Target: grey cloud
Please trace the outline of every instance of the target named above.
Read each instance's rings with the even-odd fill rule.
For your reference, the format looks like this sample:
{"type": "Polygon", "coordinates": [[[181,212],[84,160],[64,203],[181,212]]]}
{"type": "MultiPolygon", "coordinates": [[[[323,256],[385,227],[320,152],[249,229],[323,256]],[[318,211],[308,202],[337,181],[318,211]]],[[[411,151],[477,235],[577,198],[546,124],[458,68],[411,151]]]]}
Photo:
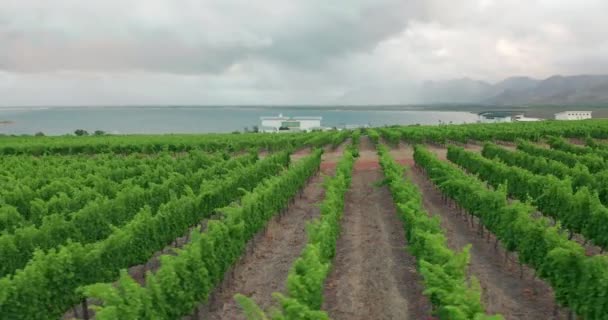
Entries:
{"type": "Polygon", "coordinates": [[[185,103],[189,104],[276,103],[407,103],[424,101],[417,91],[419,82],[467,77],[494,82],[512,75],[525,75],[542,78],[555,74],[608,73],[608,41],[605,37],[608,23],[602,16],[608,11],[608,2],[601,0],[562,1],[486,0],[463,0],[456,3],[445,0],[360,0],[342,1],[160,0],[109,0],[83,3],[77,0],[3,0],[0,4],[0,92],[2,105],[30,104],[116,104],[185,103]]]}
{"type": "MultiPolygon", "coordinates": [[[[163,2],[165,6],[158,10],[148,10],[145,3],[139,4],[151,18],[117,12],[111,13],[106,6],[100,13],[80,7],[73,11],[59,12],[58,8],[46,12],[43,7],[36,10],[39,22],[31,26],[33,13],[24,5],[13,10],[13,14],[0,17],[9,20],[7,31],[0,31],[0,46],[5,48],[0,56],[4,69],[19,72],[66,70],[141,70],[178,73],[216,73],[249,56],[290,65],[318,66],[325,61],[337,58],[349,52],[373,48],[377,42],[404,28],[407,22],[407,7],[394,0],[386,1],[356,1],[330,5],[322,1],[301,2],[285,17],[269,17],[253,3],[241,1],[240,6],[232,5],[226,8],[221,1],[185,1],[183,6],[163,2]],[[245,15],[251,12],[246,21],[235,21],[234,17],[245,15]],[[280,24],[264,21],[264,19],[277,20],[280,24]],[[189,10],[201,10],[198,14],[189,10]]],[[[117,10],[139,2],[133,1],[111,1],[117,10]]],[[[68,9],[72,1],[60,0],[52,5],[68,9]]],[[[285,5],[278,1],[269,1],[276,6],[285,5]]]]}
{"type": "Polygon", "coordinates": [[[83,38],[76,41],[59,39],[53,39],[53,35],[49,35],[47,39],[39,42],[32,41],[23,35],[10,34],[0,37],[0,42],[5,49],[0,54],[0,62],[5,70],[20,72],[40,72],[66,70],[120,71],[137,70],[180,73],[216,73],[222,71],[236,61],[246,56],[245,47],[234,46],[226,47],[206,47],[202,45],[187,45],[170,36],[165,38],[158,37],[154,38],[150,37],[144,41],[137,40],[91,39],[83,38]]]}
{"type": "Polygon", "coordinates": [[[394,34],[398,33],[405,28],[412,14],[410,10],[413,6],[402,1],[379,1],[369,3],[359,8],[352,8],[345,2],[341,5],[343,9],[331,11],[320,11],[318,15],[304,16],[299,19],[307,22],[305,26],[301,27],[299,22],[293,27],[288,26],[273,38],[273,45],[261,51],[262,57],[275,58],[289,65],[308,67],[321,65],[349,54],[372,50],[379,42],[394,34]]]}

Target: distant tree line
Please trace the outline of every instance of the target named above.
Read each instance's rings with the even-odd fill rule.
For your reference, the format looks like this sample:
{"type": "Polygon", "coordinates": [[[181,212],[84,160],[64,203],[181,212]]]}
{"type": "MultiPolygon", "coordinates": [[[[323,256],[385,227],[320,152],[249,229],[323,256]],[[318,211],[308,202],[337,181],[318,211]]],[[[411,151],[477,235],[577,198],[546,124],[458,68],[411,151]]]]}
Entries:
{"type": "MultiPolygon", "coordinates": [[[[77,136],[86,136],[90,135],[89,132],[83,129],[78,129],[74,131],[74,134],[77,136]]],[[[101,130],[95,130],[92,135],[97,136],[101,136],[106,135],[106,132],[105,132],[101,130]]]]}
{"type": "MultiPolygon", "coordinates": [[[[78,129],[74,131],[74,135],[79,136],[87,136],[91,135],[96,136],[102,136],[108,134],[104,131],[100,130],[96,130],[91,134],[86,130],[82,129],[78,129]]],[[[47,136],[41,131],[34,133],[34,136],[39,137],[47,136]]]]}

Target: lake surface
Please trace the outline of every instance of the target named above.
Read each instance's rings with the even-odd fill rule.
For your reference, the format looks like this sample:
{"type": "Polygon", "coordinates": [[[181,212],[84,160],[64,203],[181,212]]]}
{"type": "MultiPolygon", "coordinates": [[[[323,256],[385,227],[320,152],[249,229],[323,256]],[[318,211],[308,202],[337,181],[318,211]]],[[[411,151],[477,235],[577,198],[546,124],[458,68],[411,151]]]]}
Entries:
{"type": "Polygon", "coordinates": [[[40,131],[48,135],[59,135],[73,132],[77,129],[84,129],[90,132],[100,130],[116,134],[145,133],[153,134],[162,133],[201,133],[242,131],[245,127],[260,126],[260,116],[275,116],[281,113],[285,116],[323,116],[322,126],[327,127],[350,125],[369,125],[373,126],[418,124],[461,123],[477,122],[477,115],[469,112],[437,111],[414,111],[374,110],[370,108],[342,109],[323,108],[281,107],[54,107],[52,108],[0,108],[0,121],[10,121],[10,123],[0,123],[0,133],[9,134],[33,134],[40,131]]]}

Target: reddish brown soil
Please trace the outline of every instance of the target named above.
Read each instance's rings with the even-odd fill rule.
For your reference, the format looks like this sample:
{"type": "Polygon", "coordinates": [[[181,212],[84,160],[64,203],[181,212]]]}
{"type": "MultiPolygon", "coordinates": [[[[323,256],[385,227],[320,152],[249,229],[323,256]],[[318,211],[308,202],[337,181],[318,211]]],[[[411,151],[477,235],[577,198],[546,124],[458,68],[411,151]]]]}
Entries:
{"type": "Polygon", "coordinates": [[[308,146],[307,148],[301,149],[296,151],[291,154],[291,161],[294,162],[304,157],[305,157],[311,153],[311,150],[308,146]]]}
{"type": "Polygon", "coordinates": [[[343,143],[335,149],[333,147],[329,146],[324,147],[324,152],[323,156],[324,160],[321,164],[321,171],[330,170],[334,170],[337,164],[341,157],[344,150],[350,143],[350,139],[349,139],[343,143]]]}
{"type": "Polygon", "coordinates": [[[517,150],[517,145],[513,144],[514,145],[499,145],[502,147],[509,150],[513,151],[517,151],[518,149],[517,150]]]}
{"type": "MultiPolygon", "coordinates": [[[[291,265],[299,255],[307,241],[305,228],[306,222],[318,216],[320,210],[316,204],[322,200],[324,193],[322,183],[325,176],[333,174],[335,163],[340,156],[345,146],[341,146],[335,150],[327,150],[322,157],[322,174],[315,176],[285,213],[272,219],[269,223],[265,231],[257,235],[253,241],[249,243],[249,248],[221,285],[210,298],[208,304],[200,306],[199,318],[204,319],[246,319],[234,299],[234,294],[241,293],[255,300],[264,309],[276,304],[272,297],[272,292],[284,292],[284,287],[291,265]]],[[[291,161],[295,161],[301,158],[304,152],[300,151],[291,161]]],[[[198,319],[194,314],[186,319],[198,319]]]]}
{"type": "Polygon", "coordinates": [[[390,193],[386,186],[378,187],[373,184],[384,179],[374,149],[368,139],[362,138],[360,156],[355,165],[351,188],[346,194],[344,215],[342,222],[342,232],[337,244],[337,250],[332,270],[326,282],[324,310],[328,311],[331,318],[336,320],[345,319],[353,320],[360,319],[427,319],[430,313],[430,307],[427,299],[423,296],[420,278],[416,271],[415,259],[405,249],[406,244],[403,227],[397,216],[390,193]]]}
{"type": "Polygon", "coordinates": [[[413,149],[409,146],[404,143],[400,143],[398,147],[392,148],[390,149],[390,153],[394,160],[399,163],[406,166],[407,169],[415,164],[413,156],[413,149]]]}
{"type": "Polygon", "coordinates": [[[574,144],[584,146],[586,145],[586,143],[585,139],[575,138],[566,138],[566,141],[571,143],[574,144]]]}
{"type": "MultiPolygon", "coordinates": [[[[480,237],[477,232],[477,226],[472,227],[454,207],[444,202],[440,193],[422,171],[416,169],[413,165],[411,148],[402,148],[392,151],[392,155],[408,165],[408,175],[421,190],[425,209],[430,213],[441,217],[441,224],[448,239],[448,246],[454,250],[460,250],[468,244],[472,245],[470,252],[471,256],[469,270],[469,274],[476,277],[479,281],[482,289],[482,300],[488,313],[500,313],[507,319],[553,319],[552,315],[555,305],[552,290],[546,283],[534,277],[534,272],[526,267],[523,267],[523,279],[520,279],[520,265],[511,258],[504,262],[504,251],[499,243],[497,250],[493,248],[495,239],[492,235],[489,243],[485,237],[480,237]]],[[[435,148],[429,148],[438,153],[440,157],[446,152],[435,148]]],[[[560,316],[556,319],[566,318],[560,316]]]]}
{"type": "Polygon", "coordinates": [[[494,143],[497,144],[507,147],[516,147],[516,143],[512,141],[505,141],[495,140],[494,143]]]}
{"type": "MultiPolygon", "coordinates": [[[[433,145],[426,145],[426,148],[430,151],[434,152],[437,156],[438,158],[442,160],[446,160],[447,158],[447,148],[445,147],[441,147],[433,145]]],[[[413,158],[413,152],[412,154],[412,160],[413,158]]]]}

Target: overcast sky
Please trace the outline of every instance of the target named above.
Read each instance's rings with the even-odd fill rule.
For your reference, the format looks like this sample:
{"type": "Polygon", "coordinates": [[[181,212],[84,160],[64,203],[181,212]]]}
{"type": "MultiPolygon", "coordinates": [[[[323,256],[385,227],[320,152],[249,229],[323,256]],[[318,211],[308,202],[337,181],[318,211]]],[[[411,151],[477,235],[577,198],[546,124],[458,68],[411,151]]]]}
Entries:
{"type": "Polygon", "coordinates": [[[271,104],[408,103],[417,101],[411,90],[419,82],[464,77],[492,81],[515,75],[526,75],[541,78],[555,74],[608,73],[608,0],[413,0],[123,0],[0,0],[0,106],[25,105],[227,104],[271,104]]]}

